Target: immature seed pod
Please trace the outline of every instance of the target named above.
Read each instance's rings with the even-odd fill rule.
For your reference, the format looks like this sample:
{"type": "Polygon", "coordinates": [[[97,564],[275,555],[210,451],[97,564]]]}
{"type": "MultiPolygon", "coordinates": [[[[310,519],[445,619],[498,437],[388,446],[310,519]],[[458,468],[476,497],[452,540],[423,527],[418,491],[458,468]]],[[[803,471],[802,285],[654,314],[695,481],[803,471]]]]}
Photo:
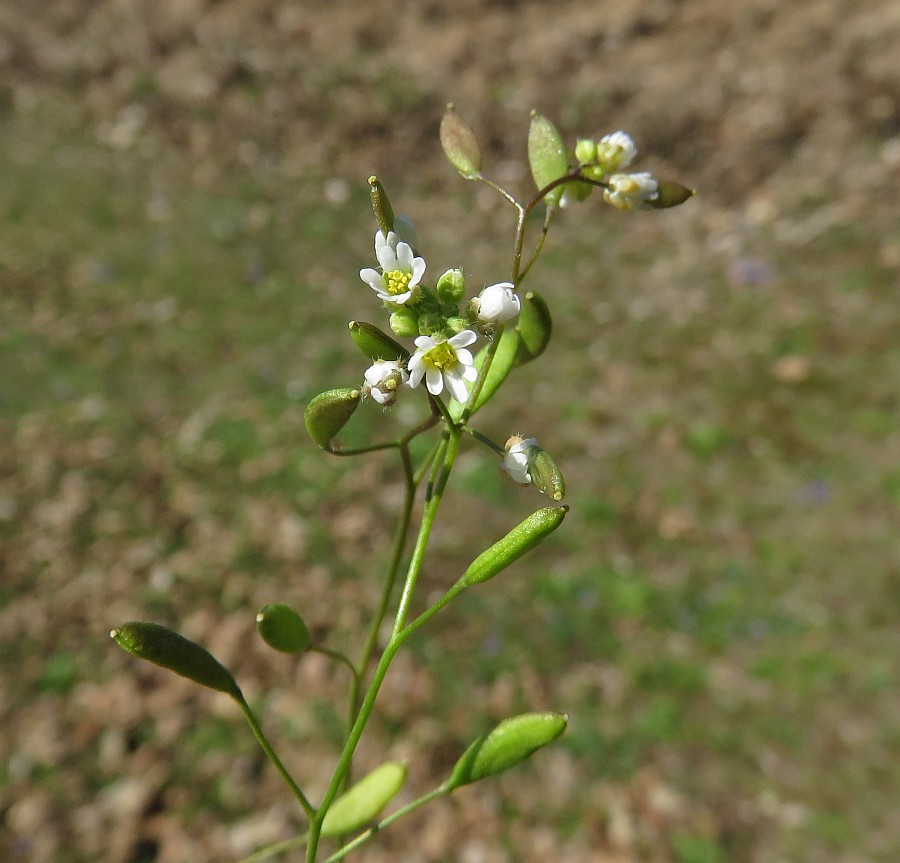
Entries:
{"type": "Polygon", "coordinates": [[[516,362],[521,365],[534,359],[541,355],[549,343],[552,333],[552,318],[548,307],[544,299],[538,294],[534,292],[527,292],[522,299],[521,308],[517,325],[521,340],[516,362]]]}
{"type": "Polygon", "coordinates": [[[329,449],[331,440],[344,426],[353,414],[361,399],[361,391],[356,388],[341,388],[324,392],[316,396],[307,406],[304,417],[307,430],[314,441],[325,450],[329,449]]]}
{"type": "Polygon", "coordinates": [[[133,655],[168,669],[201,685],[228,694],[240,702],[244,698],[232,675],[204,648],[166,627],[152,622],[133,621],[111,630],[110,635],[118,645],[133,655]]]}
{"type": "Polygon", "coordinates": [[[451,103],[447,107],[440,124],[440,139],[441,145],[448,159],[465,179],[472,179],[478,176],[482,163],[481,149],[475,133],[471,126],[464,120],[451,103]]]}
{"type": "MultiPolygon", "coordinates": [[[[538,191],[568,173],[569,168],[568,153],[561,135],[552,121],[537,112],[533,112],[529,129],[527,146],[529,166],[538,191]]],[[[547,194],[545,201],[549,205],[558,203],[564,188],[560,186],[547,194]]]]}
{"type": "Polygon", "coordinates": [[[370,186],[370,196],[376,221],[385,239],[394,226],[395,218],[394,213],[386,192],[377,177],[373,175],[367,179],[370,186]]]}
{"type": "Polygon", "coordinates": [[[541,542],[560,526],[569,508],[567,505],[543,508],[531,514],[499,541],[480,554],[467,569],[460,579],[460,583],[466,587],[486,581],[498,574],[541,542]]]}
{"type": "Polygon", "coordinates": [[[396,762],[388,762],[377,767],[335,800],[326,813],[322,824],[321,835],[327,838],[340,837],[354,832],[376,818],[381,811],[400,790],[405,782],[407,771],[406,765],[396,762]]]}
{"type": "Polygon", "coordinates": [[[258,634],[267,645],[280,652],[292,654],[304,652],[310,647],[312,641],[308,628],[300,615],[293,609],[283,603],[267,604],[257,614],[256,619],[258,634]]]}
{"type": "Polygon", "coordinates": [[[368,322],[350,321],[349,326],[350,333],[354,342],[364,355],[373,360],[405,360],[409,358],[410,354],[408,350],[376,326],[368,322]]]}
{"type": "Polygon", "coordinates": [[[657,193],[654,198],[646,200],[646,204],[650,207],[657,209],[669,208],[677,206],[684,203],[696,194],[696,191],[674,181],[664,180],[659,180],[658,185],[657,193]]]}
{"type": "Polygon", "coordinates": [[[561,501],[565,494],[565,480],[553,457],[545,450],[537,446],[531,449],[529,453],[528,468],[533,485],[539,490],[555,501],[561,501]]]}
{"type": "Polygon", "coordinates": [[[550,743],[563,733],[567,725],[567,715],[558,713],[548,712],[544,713],[527,713],[503,720],[490,732],[474,741],[461,756],[454,767],[448,782],[451,790],[499,773],[524,761],[537,750],[550,743]]]}

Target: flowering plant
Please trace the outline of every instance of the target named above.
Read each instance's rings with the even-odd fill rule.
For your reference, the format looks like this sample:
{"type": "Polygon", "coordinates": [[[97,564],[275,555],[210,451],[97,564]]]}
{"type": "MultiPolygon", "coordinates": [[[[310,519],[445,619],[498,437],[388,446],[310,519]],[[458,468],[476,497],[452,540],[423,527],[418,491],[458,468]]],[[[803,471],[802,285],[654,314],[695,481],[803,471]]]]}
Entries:
{"type": "Polygon", "coordinates": [[[481,173],[481,149],[474,131],[450,106],[441,123],[441,143],[450,162],[464,177],[487,184],[514,207],[517,215],[509,280],[487,285],[466,303],[467,281],[461,269],[449,269],[432,283],[425,279],[427,268],[408,220],[395,216],[385,191],[375,176],[369,179],[375,220],[374,253],[379,266],[360,269],[359,278],[374,291],[388,320],[384,328],[359,320],[350,323],[350,335],[370,364],[362,373],[362,384],[322,392],[307,405],[305,419],[310,438],[325,451],[340,456],[355,456],[378,450],[397,450],[405,491],[379,602],[356,660],[314,642],[300,613],[281,603],[266,606],[256,615],[259,635],[273,649],[298,655],[314,649],[346,664],[352,671],[344,742],[323,797],[314,804],[277,756],[232,674],[202,647],[153,622],[135,621],[116,627],[110,635],[127,651],[235,699],[262,748],[300,805],[306,825],[299,836],[255,852],[246,862],[258,861],[303,845],[307,863],[322,859],[322,840],[337,840],[325,863],[335,863],[401,817],[432,800],[518,764],[566,730],[564,713],[528,713],[509,718],[470,745],[441,784],[384,817],[380,814],[404,786],[406,765],[389,761],[352,784],[353,757],[372,716],[379,691],[398,652],[411,637],[462,592],[491,579],[558,529],[566,514],[564,477],[552,456],[532,437],[512,435],[503,447],[475,429],[471,420],[517,367],[537,359],[549,343],[552,327],[549,305],[538,293],[522,291],[560,206],[584,201],[597,186],[606,202],[622,210],[672,207],[684,202],[694,193],[677,183],[658,180],[648,173],[622,174],[637,154],[633,139],[621,130],[595,141],[581,138],[570,153],[553,123],[535,112],[528,133],[528,161],[537,190],[523,201],[481,173]],[[469,439],[493,451],[511,482],[533,486],[550,500],[479,555],[443,595],[416,616],[412,604],[441,502],[462,444],[469,439]],[[403,399],[421,399],[428,413],[418,425],[395,438],[354,447],[343,446],[337,437],[364,400],[388,409],[403,399]],[[544,206],[543,231],[526,258],[526,224],[530,213],[544,206]],[[440,430],[428,454],[416,461],[410,445],[416,438],[440,430]],[[419,526],[407,561],[406,551],[419,491],[423,488],[419,526]],[[388,620],[391,631],[384,644],[378,642],[388,620]]]}

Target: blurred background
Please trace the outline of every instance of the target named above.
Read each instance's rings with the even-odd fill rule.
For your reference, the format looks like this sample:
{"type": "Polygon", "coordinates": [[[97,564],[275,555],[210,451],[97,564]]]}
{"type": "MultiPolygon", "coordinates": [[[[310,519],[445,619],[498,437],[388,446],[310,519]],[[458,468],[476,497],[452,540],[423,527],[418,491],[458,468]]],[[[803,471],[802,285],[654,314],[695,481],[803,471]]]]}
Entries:
{"type": "MultiPolygon", "coordinates": [[[[518,191],[530,188],[523,147],[531,108],[553,117],[568,140],[626,129],[641,149],[635,166],[698,188],[698,197],[677,210],[623,215],[595,199],[561,214],[528,284],[550,302],[556,337],[542,360],[522,368],[480,418],[482,430],[502,441],[514,430],[538,437],[568,475],[571,512],[563,529],[513,570],[449,608],[395,665],[357,760],[361,770],[393,757],[409,760],[408,800],[439,782],[467,743],[501,717],[531,708],[568,711],[568,735],[525,767],[430,807],[379,837],[358,859],[482,863],[559,860],[571,863],[871,863],[899,859],[900,408],[900,206],[900,5],[889,0],[714,3],[709,0],[350,2],[271,0],[3,0],[0,20],[0,856],[12,863],[232,861],[297,830],[299,814],[228,700],[127,657],[107,639],[109,628],[133,617],[160,621],[203,643],[232,668],[291,767],[315,800],[335,763],[347,682],[343,670],[314,655],[295,661],[269,652],[254,635],[254,611],[274,599],[295,604],[324,643],[355,652],[374,603],[401,486],[390,456],[337,461],[316,450],[303,431],[303,406],[319,390],[358,383],[365,364],[344,332],[348,319],[379,320],[372,294],[357,273],[372,262],[367,176],[378,173],[398,210],[413,216],[431,274],[461,265],[478,287],[507,277],[514,215],[499,198],[460,179],[441,156],[436,129],[448,99],[480,132],[488,175],[518,191]]],[[[424,573],[423,597],[450,584],[473,556],[544,500],[501,479],[493,458],[471,445],[463,452],[424,573]]],[[[364,407],[349,437],[366,440],[369,423],[410,424],[416,417],[364,407]]]]}

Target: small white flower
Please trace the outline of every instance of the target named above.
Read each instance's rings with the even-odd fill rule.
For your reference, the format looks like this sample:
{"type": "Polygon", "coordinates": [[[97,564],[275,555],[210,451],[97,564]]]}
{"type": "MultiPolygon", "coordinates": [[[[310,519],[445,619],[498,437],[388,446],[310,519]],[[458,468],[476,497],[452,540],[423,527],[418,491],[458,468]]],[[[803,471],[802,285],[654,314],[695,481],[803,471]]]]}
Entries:
{"type": "Polygon", "coordinates": [[[643,172],[634,174],[613,174],[608,179],[609,187],[604,189],[603,195],[606,202],[622,210],[645,209],[651,206],[646,202],[654,200],[658,197],[658,181],[649,173],[643,172]]]}
{"type": "Polygon", "coordinates": [[[392,405],[396,400],[398,388],[407,382],[409,376],[397,361],[376,360],[374,364],[368,368],[364,374],[365,384],[363,388],[364,394],[369,395],[379,404],[385,406],[392,405]]]}
{"type": "Polygon", "coordinates": [[[523,485],[531,484],[532,479],[528,469],[528,454],[529,450],[539,445],[536,438],[524,438],[515,434],[505,444],[506,454],[501,462],[501,469],[507,473],[514,482],[523,485]]]}
{"type": "Polygon", "coordinates": [[[514,284],[507,282],[503,282],[485,287],[476,299],[472,301],[479,323],[494,325],[512,320],[519,314],[521,305],[519,296],[515,292],[514,284]]]}
{"type": "Polygon", "coordinates": [[[597,145],[598,163],[605,171],[616,171],[630,165],[637,153],[637,148],[631,136],[621,130],[611,134],[603,136],[597,145]]]}
{"type": "Polygon", "coordinates": [[[471,382],[477,378],[473,355],[466,347],[476,342],[477,334],[471,330],[464,330],[446,340],[421,335],[414,341],[417,349],[408,362],[410,387],[417,387],[424,377],[428,391],[433,395],[439,395],[446,386],[452,398],[459,402],[465,402],[468,395],[466,381],[471,382]]]}
{"type": "Polygon", "coordinates": [[[375,233],[375,252],[382,270],[381,274],[373,268],[365,268],[360,271],[360,278],[374,290],[382,301],[400,305],[405,303],[412,298],[426,268],[424,259],[414,256],[410,245],[399,240],[396,234],[392,231],[385,237],[380,230],[375,233]]]}

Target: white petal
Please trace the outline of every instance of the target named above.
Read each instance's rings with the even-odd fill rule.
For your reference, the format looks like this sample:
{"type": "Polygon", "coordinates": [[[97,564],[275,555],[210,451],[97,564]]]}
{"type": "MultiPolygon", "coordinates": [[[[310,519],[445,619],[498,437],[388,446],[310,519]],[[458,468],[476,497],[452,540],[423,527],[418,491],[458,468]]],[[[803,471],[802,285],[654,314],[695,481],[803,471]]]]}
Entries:
{"type": "Polygon", "coordinates": [[[461,374],[462,378],[465,380],[472,382],[476,380],[478,376],[478,371],[473,364],[465,367],[461,374]]]}
{"type": "Polygon", "coordinates": [[[426,264],[423,258],[417,257],[412,260],[412,276],[410,282],[410,286],[414,286],[419,283],[426,269],[426,264]]]}
{"type": "Polygon", "coordinates": [[[454,348],[462,348],[471,344],[477,340],[477,334],[471,330],[463,330],[463,331],[453,336],[448,340],[450,345],[454,348]]]}
{"type": "Polygon", "coordinates": [[[434,338],[430,336],[423,335],[418,337],[414,340],[414,344],[424,353],[436,346],[436,342],[434,338]]]}
{"type": "Polygon", "coordinates": [[[473,354],[467,349],[463,348],[460,348],[456,350],[456,355],[460,364],[468,366],[472,366],[474,362],[473,354]]]}
{"type": "Polygon", "coordinates": [[[384,289],[385,285],[382,275],[372,268],[367,268],[360,270],[360,278],[375,290],[384,289]]]}
{"type": "Polygon", "coordinates": [[[461,403],[465,402],[468,396],[468,391],[466,386],[461,377],[454,372],[450,371],[444,373],[445,382],[452,398],[461,403]]]}
{"type": "Polygon", "coordinates": [[[413,360],[410,360],[410,372],[408,384],[409,388],[417,388],[426,372],[425,364],[420,362],[413,367],[413,360]]]}
{"type": "Polygon", "coordinates": [[[397,268],[404,272],[408,273],[412,272],[413,266],[413,253],[411,248],[407,243],[401,242],[397,245],[396,254],[397,268]]]}
{"type": "Polygon", "coordinates": [[[429,367],[426,372],[426,385],[429,392],[433,395],[438,395],[442,392],[444,383],[443,377],[440,371],[437,369],[429,367]]]}

